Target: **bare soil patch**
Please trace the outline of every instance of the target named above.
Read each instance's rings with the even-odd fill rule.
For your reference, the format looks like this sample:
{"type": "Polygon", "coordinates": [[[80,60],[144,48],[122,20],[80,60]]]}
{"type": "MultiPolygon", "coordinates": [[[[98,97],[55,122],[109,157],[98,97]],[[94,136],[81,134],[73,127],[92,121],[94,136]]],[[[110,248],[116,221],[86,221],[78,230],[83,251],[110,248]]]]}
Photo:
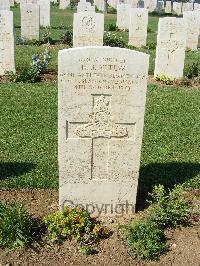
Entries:
{"type": "MultiPolygon", "coordinates": [[[[118,223],[125,223],[143,214],[139,213],[131,217],[122,217],[111,220],[108,218],[104,218],[103,222],[113,230],[113,235],[108,239],[101,241],[97,248],[98,254],[86,256],[79,251],[79,245],[74,241],[67,241],[60,246],[50,244],[45,236],[39,243],[35,242],[29,247],[25,249],[21,249],[10,251],[6,251],[0,248],[0,265],[4,266],[7,265],[13,266],[18,265],[48,265],[52,266],[59,265],[59,266],[66,265],[132,265],[140,266],[147,265],[163,265],[186,266],[191,265],[196,266],[200,265],[200,223],[195,223],[190,227],[180,228],[175,230],[169,230],[167,233],[169,251],[161,256],[160,260],[155,262],[140,261],[133,258],[129,253],[129,251],[118,232],[118,223]]],[[[0,199],[10,203],[13,199],[23,201],[30,213],[36,218],[41,218],[48,214],[57,210],[58,208],[58,190],[0,190],[0,199]]],[[[199,194],[196,190],[192,198],[196,199],[199,194]]]]}

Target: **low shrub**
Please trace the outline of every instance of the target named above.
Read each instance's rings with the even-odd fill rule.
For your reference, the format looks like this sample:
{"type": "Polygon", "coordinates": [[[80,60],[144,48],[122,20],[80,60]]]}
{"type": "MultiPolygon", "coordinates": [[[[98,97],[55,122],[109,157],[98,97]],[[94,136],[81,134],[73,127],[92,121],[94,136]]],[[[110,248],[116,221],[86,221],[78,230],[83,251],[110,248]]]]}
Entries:
{"type": "Polygon", "coordinates": [[[63,211],[59,211],[45,217],[44,220],[45,225],[46,225],[50,240],[53,242],[61,242],[67,239],[75,239],[81,243],[81,248],[80,248],[83,253],[90,253],[88,247],[89,247],[98,240],[104,238],[108,238],[111,233],[110,229],[106,227],[102,226],[94,219],[92,219],[87,211],[79,208],[71,208],[66,206],[63,211]]]}
{"type": "Polygon", "coordinates": [[[194,60],[192,60],[185,65],[184,72],[184,76],[190,79],[193,79],[197,77],[200,77],[200,56],[198,57],[194,60]]]}
{"type": "Polygon", "coordinates": [[[32,223],[30,217],[28,213],[25,209],[23,205],[24,204],[14,202],[9,205],[7,205],[0,201],[0,246],[8,248],[11,248],[22,247],[28,244],[31,239],[32,223]]]}
{"type": "Polygon", "coordinates": [[[50,27],[46,27],[48,28],[45,28],[45,31],[42,36],[42,42],[46,44],[53,44],[53,41],[51,37],[50,27]]]}
{"type": "Polygon", "coordinates": [[[65,29],[67,30],[61,34],[60,38],[62,43],[67,44],[70,46],[72,46],[73,42],[73,32],[71,28],[67,28],[69,29],[65,29]]]}
{"type": "Polygon", "coordinates": [[[12,72],[6,72],[6,78],[11,82],[19,82],[30,83],[34,83],[40,80],[40,74],[46,70],[51,58],[50,51],[47,49],[46,48],[44,52],[42,55],[36,54],[32,56],[32,62],[30,66],[25,66],[18,70],[16,73],[12,72]]]}
{"type": "Polygon", "coordinates": [[[158,81],[160,81],[164,84],[168,85],[172,85],[173,84],[173,80],[170,78],[164,75],[159,75],[158,77],[157,75],[155,79],[158,81]]]}
{"type": "Polygon", "coordinates": [[[105,32],[104,37],[104,41],[103,39],[104,45],[104,46],[119,47],[123,48],[127,46],[126,45],[122,37],[118,37],[115,33],[105,32]]]}
{"type": "Polygon", "coordinates": [[[17,37],[16,40],[16,44],[19,45],[34,45],[32,46],[36,45],[40,45],[42,43],[40,41],[33,39],[34,40],[30,40],[24,37],[17,37]]]}
{"type": "Polygon", "coordinates": [[[135,222],[129,227],[127,237],[127,241],[128,245],[130,248],[133,255],[142,259],[154,260],[158,258],[164,251],[166,248],[165,238],[164,231],[163,229],[158,227],[158,225],[154,222],[150,220],[146,219],[138,221],[135,222]]]}
{"type": "Polygon", "coordinates": [[[165,190],[163,185],[159,185],[154,187],[154,189],[151,195],[152,198],[150,210],[150,219],[152,220],[161,226],[165,228],[170,227],[175,227],[179,225],[183,225],[187,223],[189,219],[190,215],[191,208],[189,202],[188,203],[184,196],[184,191],[182,187],[181,186],[177,186],[171,191],[170,191],[168,195],[165,190]]]}
{"type": "Polygon", "coordinates": [[[116,25],[116,24],[109,23],[111,24],[107,24],[106,29],[108,31],[117,31],[118,29],[116,25]]]}

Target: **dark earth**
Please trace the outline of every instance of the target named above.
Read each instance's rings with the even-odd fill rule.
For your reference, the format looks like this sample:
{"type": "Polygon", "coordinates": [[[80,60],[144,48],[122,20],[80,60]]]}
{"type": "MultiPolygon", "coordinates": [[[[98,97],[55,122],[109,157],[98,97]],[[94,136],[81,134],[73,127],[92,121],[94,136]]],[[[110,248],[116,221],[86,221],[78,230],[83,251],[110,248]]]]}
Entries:
{"type": "MultiPolygon", "coordinates": [[[[132,257],[130,253],[118,231],[118,224],[124,224],[129,222],[139,216],[144,214],[141,212],[131,217],[119,217],[112,220],[106,217],[102,222],[109,227],[113,232],[112,236],[107,239],[103,240],[98,244],[97,249],[98,253],[94,255],[90,255],[86,256],[79,251],[79,244],[74,241],[65,241],[61,246],[50,244],[46,237],[40,241],[32,243],[28,248],[19,249],[11,251],[0,249],[0,265],[3,266],[28,265],[48,265],[52,266],[59,265],[59,266],[66,265],[136,265],[136,266],[151,265],[198,266],[200,266],[200,223],[198,218],[193,222],[191,226],[179,228],[175,230],[170,230],[166,232],[166,234],[168,241],[168,251],[160,257],[160,260],[155,262],[140,261],[132,257]]],[[[0,190],[0,199],[9,202],[14,199],[18,201],[23,201],[30,214],[35,218],[39,218],[40,219],[46,215],[58,210],[58,191],[56,190],[4,190],[0,190]]],[[[193,201],[199,199],[200,191],[197,191],[191,195],[193,201]]]]}

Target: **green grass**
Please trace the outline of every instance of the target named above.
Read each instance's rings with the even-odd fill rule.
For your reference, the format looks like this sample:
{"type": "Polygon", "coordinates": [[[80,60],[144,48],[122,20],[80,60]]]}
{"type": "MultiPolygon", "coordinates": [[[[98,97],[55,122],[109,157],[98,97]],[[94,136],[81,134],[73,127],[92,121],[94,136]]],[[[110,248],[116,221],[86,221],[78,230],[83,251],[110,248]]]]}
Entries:
{"type": "MultiPolygon", "coordinates": [[[[0,126],[1,138],[1,158],[0,171],[1,175],[0,188],[6,188],[28,187],[41,188],[54,188],[58,186],[57,151],[57,93],[56,84],[16,84],[0,84],[0,95],[2,111],[2,122],[0,126]]],[[[200,97],[200,89],[194,88],[185,88],[159,87],[151,85],[148,90],[147,99],[141,169],[140,174],[140,185],[144,189],[148,189],[157,184],[163,184],[167,187],[171,187],[175,184],[185,182],[194,178],[200,179],[199,148],[199,143],[200,109],[199,105],[200,97]]]]}

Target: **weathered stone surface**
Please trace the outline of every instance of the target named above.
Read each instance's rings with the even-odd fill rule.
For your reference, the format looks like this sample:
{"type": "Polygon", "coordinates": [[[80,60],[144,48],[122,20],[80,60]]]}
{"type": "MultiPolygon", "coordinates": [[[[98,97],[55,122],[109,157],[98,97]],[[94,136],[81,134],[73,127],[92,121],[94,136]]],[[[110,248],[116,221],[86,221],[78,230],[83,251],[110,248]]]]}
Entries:
{"type": "Polygon", "coordinates": [[[194,10],[196,10],[200,9],[200,4],[198,3],[194,3],[194,10]]]}
{"type": "Polygon", "coordinates": [[[117,215],[116,206],[122,208],[124,204],[129,203],[127,212],[131,212],[131,207],[135,207],[139,170],[144,118],[146,93],[147,85],[149,55],[126,49],[106,47],[86,47],[84,48],[75,48],[59,51],[58,62],[58,87],[58,142],[59,174],[60,182],[59,189],[60,207],[67,205],[82,204],[87,207],[87,204],[91,204],[92,212],[99,214],[98,209],[104,214],[117,215]]]}
{"type": "Polygon", "coordinates": [[[154,12],[156,10],[157,4],[157,0],[150,0],[149,5],[148,3],[148,8],[149,12],[154,12]]]}
{"type": "Polygon", "coordinates": [[[73,45],[74,47],[83,46],[99,46],[103,45],[104,24],[104,15],[99,13],[91,12],[81,12],[79,13],[75,13],[74,15],[73,28],[73,45]]]}
{"type": "Polygon", "coordinates": [[[0,0],[0,10],[8,10],[9,12],[10,8],[10,0],[0,0]]]}
{"type": "Polygon", "coordinates": [[[181,18],[168,17],[164,18],[160,18],[158,26],[157,45],[156,51],[155,70],[154,75],[157,76],[164,75],[172,79],[177,78],[181,78],[183,75],[184,61],[185,57],[186,37],[186,22],[181,18]]]}
{"type": "Polygon", "coordinates": [[[165,13],[171,13],[172,11],[171,1],[166,1],[165,6],[165,13]]]}
{"type": "Polygon", "coordinates": [[[70,0],[60,0],[59,7],[59,9],[65,9],[70,6],[70,0]]]}
{"type": "Polygon", "coordinates": [[[96,6],[99,11],[105,12],[106,10],[106,4],[104,0],[94,0],[94,5],[96,6]]]}
{"type": "Polygon", "coordinates": [[[183,13],[183,17],[186,22],[187,28],[187,33],[186,46],[188,49],[195,50],[197,49],[198,42],[199,30],[199,23],[200,15],[195,11],[184,11],[183,13]]]}
{"type": "Polygon", "coordinates": [[[132,8],[137,8],[138,6],[138,0],[126,0],[125,3],[126,4],[127,4],[132,8]]]}
{"type": "Polygon", "coordinates": [[[129,29],[130,17],[130,6],[128,4],[124,4],[122,3],[117,5],[117,27],[122,30],[124,30],[129,29]]]}
{"type": "Polygon", "coordinates": [[[132,8],[130,11],[130,17],[129,36],[129,45],[131,45],[137,47],[141,47],[146,45],[147,32],[148,20],[148,10],[144,8],[132,8]]]}
{"type": "Polygon", "coordinates": [[[39,1],[40,11],[40,25],[44,27],[49,27],[50,25],[50,0],[39,0],[38,3],[39,1]]]}
{"type": "Polygon", "coordinates": [[[183,3],[182,6],[182,12],[188,11],[192,11],[193,9],[193,3],[186,2],[188,3],[183,3]]]}
{"type": "Polygon", "coordinates": [[[11,71],[15,72],[15,60],[14,43],[13,24],[13,13],[10,11],[5,10],[1,10],[0,13],[0,75],[4,75],[6,70],[7,71],[11,71]]]}
{"type": "Polygon", "coordinates": [[[40,22],[39,9],[39,5],[37,4],[32,4],[22,3],[20,4],[21,20],[21,37],[24,38],[31,40],[33,39],[38,40],[39,40],[39,30],[40,22]]]}
{"type": "Polygon", "coordinates": [[[93,12],[95,12],[95,6],[92,6],[90,2],[88,2],[85,0],[80,0],[79,4],[78,2],[77,10],[78,14],[80,12],[88,11],[93,12]]]}
{"type": "Polygon", "coordinates": [[[173,2],[173,10],[179,17],[182,13],[182,3],[180,2],[173,2]]]}

